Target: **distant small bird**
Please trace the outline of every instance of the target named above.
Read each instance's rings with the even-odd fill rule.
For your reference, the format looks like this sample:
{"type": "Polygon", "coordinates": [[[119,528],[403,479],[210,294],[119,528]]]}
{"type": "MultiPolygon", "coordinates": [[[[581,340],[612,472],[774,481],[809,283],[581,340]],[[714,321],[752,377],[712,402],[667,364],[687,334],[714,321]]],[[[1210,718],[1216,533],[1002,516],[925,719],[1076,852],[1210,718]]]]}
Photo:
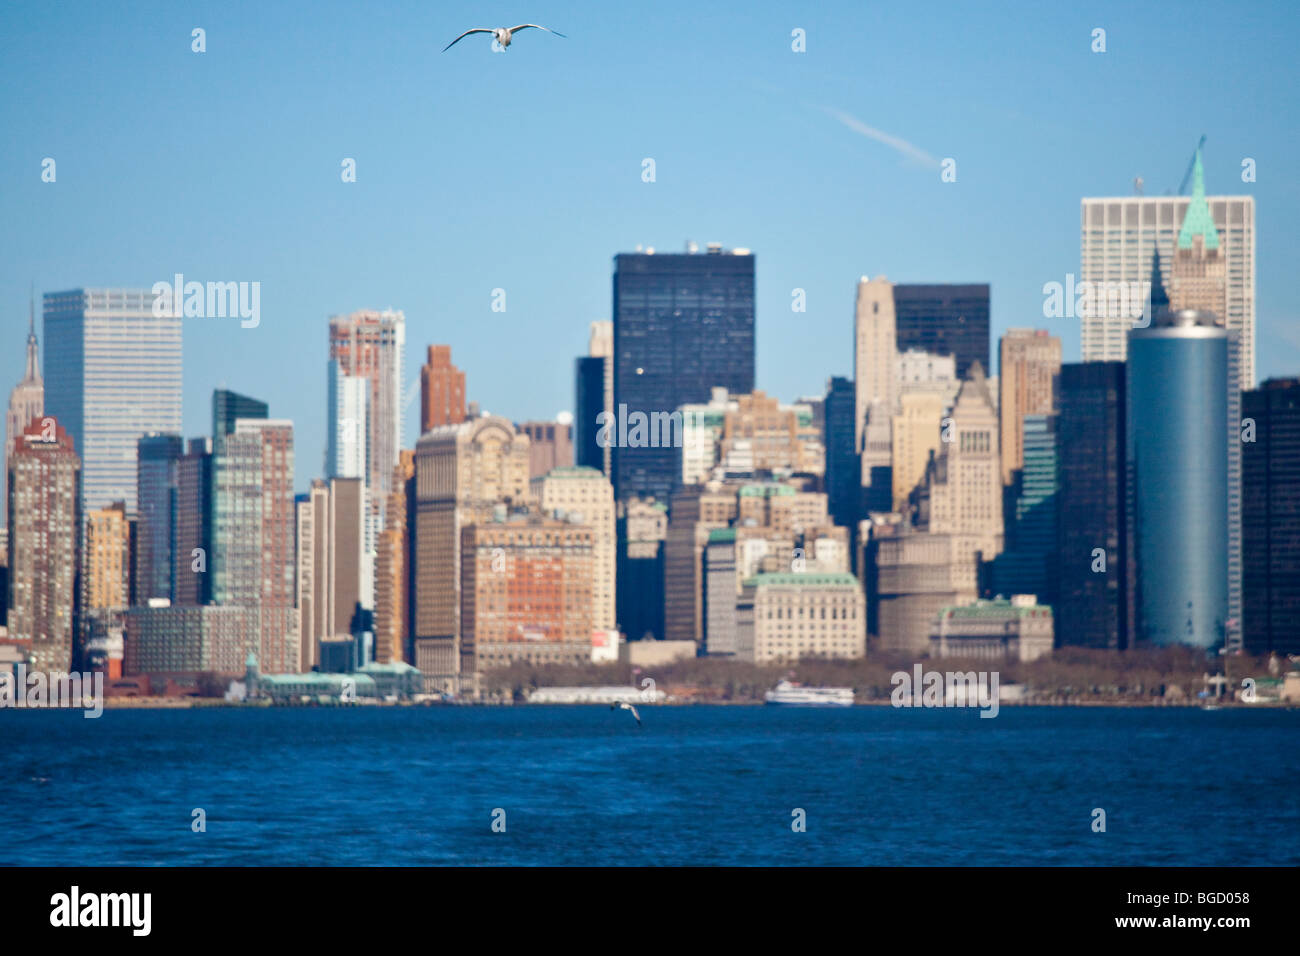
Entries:
{"type": "Polygon", "coordinates": [[[641,727],[641,720],[638,712],[634,705],[626,701],[617,701],[611,704],[611,710],[622,709],[630,711],[636,720],[638,727],[641,727]]]}
{"type": "Polygon", "coordinates": [[[477,33],[491,33],[496,41],[504,48],[508,48],[511,43],[513,33],[528,28],[536,28],[544,30],[562,38],[567,38],[562,34],[541,25],[528,23],[509,28],[476,28],[468,30],[459,36],[445,47],[442,52],[445,52],[466,36],[477,33]]]}

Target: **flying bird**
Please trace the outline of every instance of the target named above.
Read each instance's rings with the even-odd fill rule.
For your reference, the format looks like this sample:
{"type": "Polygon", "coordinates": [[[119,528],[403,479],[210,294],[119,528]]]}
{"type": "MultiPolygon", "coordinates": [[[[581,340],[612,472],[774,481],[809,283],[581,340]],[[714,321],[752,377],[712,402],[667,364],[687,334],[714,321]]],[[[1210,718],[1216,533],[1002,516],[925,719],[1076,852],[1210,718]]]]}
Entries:
{"type": "Polygon", "coordinates": [[[565,35],[538,24],[527,23],[510,28],[474,28],[463,33],[445,47],[442,52],[445,52],[466,36],[477,33],[491,33],[496,41],[500,44],[503,49],[508,48],[511,43],[513,34],[521,30],[529,28],[536,28],[544,30],[565,39],[565,35]]]}
{"type": "Polygon", "coordinates": [[[617,701],[611,704],[610,710],[622,709],[630,711],[636,720],[638,727],[641,727],[641,720],[638,712],[634,705],[626,701],[617,701]]]}

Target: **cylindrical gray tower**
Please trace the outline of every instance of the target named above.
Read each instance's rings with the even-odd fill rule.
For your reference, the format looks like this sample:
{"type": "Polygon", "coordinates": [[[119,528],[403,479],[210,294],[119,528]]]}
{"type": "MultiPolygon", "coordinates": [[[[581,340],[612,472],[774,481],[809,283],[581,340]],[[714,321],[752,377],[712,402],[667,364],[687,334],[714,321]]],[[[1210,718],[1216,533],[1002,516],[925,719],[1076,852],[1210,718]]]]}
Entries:
{"type": "Polygon", "coordinates": [[[1156,645],[1185,644],[1207,648],[1222,646],[1228,606],[1227,473],[1227,413],[1228,335],[1214,312],[1163,309],[1147,327],[1131,330],[1128,351],[1129,438],[1134,485],[1132,498],[1137,564],[1137,631],[1140,640],[1156,645]]]}

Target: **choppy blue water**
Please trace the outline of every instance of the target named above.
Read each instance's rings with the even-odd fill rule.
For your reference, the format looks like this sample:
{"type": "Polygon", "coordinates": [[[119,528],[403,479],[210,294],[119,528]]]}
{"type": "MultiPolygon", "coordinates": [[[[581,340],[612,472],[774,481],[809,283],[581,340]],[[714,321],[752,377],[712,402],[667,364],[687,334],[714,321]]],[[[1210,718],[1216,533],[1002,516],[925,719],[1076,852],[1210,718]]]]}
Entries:
{"type": "Polygon", "coordinates": [[[1263,710],[1004,708],[995,719],[980,719],[976,710],[865,708],[822,710],[757,707],[643,707],[640,731],[629,713],[601,707],[115,710],[89,721],[76,712],[0,711],[5,771],[0,777],[0,863],[54,865],[282,864],[831,865],[1272,865],[1300,863],[1300,711],[1263,710]],[[1092,832],[1093,808],[1106,810],[1106,833],[1092,832]],[[206,811],[206,833],[190,829],[194,808],[206,811]],[[792,832],[793,810],[805,810],[807,832],[792,832]],[[491,831],[494,809],[505,810],[505,833],[491,831]]]}

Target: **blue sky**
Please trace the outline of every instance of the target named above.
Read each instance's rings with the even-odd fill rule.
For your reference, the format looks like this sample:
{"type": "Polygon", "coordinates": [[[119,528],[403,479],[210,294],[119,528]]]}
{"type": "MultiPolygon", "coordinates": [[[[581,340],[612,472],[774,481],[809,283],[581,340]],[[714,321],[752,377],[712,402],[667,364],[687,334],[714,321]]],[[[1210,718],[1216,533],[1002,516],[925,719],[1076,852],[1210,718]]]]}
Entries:
{"type": "MultiPolygon", "coordinates": [[[[1063,337],[1067,361],[1080,358],[1077,321],[1042,319],[1042,285],[1079,270],[1079,197],[1128,194],[1140,174],[1150,195],[1175,189],[1203,132],[1208,192],[1257,196],[1257,375],[1300,374],[1300,324],[1293,278],[1300,256],[1296,50],[1300,20],[1295,3],[898,4],[746,2],[430,3],[7,3],[0,12],[0,375],[2,392],[20,377],[29,281],[41,292],[84,286],[149,286],[180,271],[189,279],[262,282],[262,322],[256,330],[225,319],[185,320],[185,433],[208,431],[211,390],[220,384],[270,401],[272,415],[296,422],[299,486],[320,472],[325,440],[327,317],[367,306],[403,308],[408,319],[408,383],[429,343],[448,343],[482,408],[522,421],[572,409],[572,359],[585,351],[588,322],[609,317],[611,256],[641,244],[677,252],[688,239],[751,248],[758,258],[758,386],[785,399],[821,392],[829,374],[852,374],[852,303],[856,278],[992,283],[993,336],[1012,326],[1047,327],[1063,337]],[[463,29],[529,21],[551,25],[568,39],[528,30],[502,55],[479,35],[439,53],[463,29]],[[958,167],[955,184],[913,153],[856,131],[836,113],[958,167]],[[1256,159],[1258,182],[1240,182],[1242,157],[1256,159]],[[56,158],[57,183],[41,183],[42,158],[56,158]],[[794,287],[807,289],[808,312],[790,311],[794,287]],[[1106,29],[1107,53],[1090,52],[1093,28],[1106,29]],[[192,28],[206,29],[207,53],[191,52],[192,28]],[[343,158],[357,160],[357,183],[340,181],[343,158]],[[507,312],[491,312],[492,289],[507,290],[507,312]],[[791,52],[792,29],[806,30],[807,53],[791,52]],[[643,158],[656,159],[656,182],[641,181],[643,158]]],[[[415,440],[417,408],[410,406],[406,433],[415,440]]]]}

